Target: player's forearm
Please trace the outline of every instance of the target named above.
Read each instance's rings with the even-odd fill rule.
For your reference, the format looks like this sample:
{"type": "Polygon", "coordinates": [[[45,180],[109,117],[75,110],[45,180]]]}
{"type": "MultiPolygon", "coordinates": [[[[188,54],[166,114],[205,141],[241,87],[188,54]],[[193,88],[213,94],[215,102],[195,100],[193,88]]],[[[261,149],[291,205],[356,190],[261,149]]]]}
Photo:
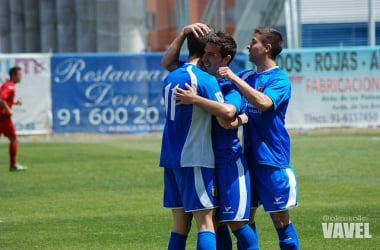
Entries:
{"type": "Polygon", "coordinates": [[[220,117],[226,119],[231,119],[235,117],[236,112],[236,108],[232,105],[218,102],[214,101],[198,96],[194,96],[192,102],[195,105],[214,115],[215,116],[220,117]]]}
{"type": "Polygon", "coordinates": [[[218,122],[223,128],[228,129],[235,129],[247,123],[248,123],[248,117],[244,114],[242,114],[238,116],[233,118],[234,119],[224,119],[219,117],[217,118],[218,122]]]}
{"type": "Polygon", "coordinates": [[[245,97],[248,101],[250,103],[260,110],[262,111],[266,111],[267,110],[273,106],[273,103],[271,99],[266,95],[260,92],[253,88],[246,82],[239,77],[235,75],[228,77],[230,81],[234,84],[245,97]]]}
{"type": "Polygon", "coordinates": [[[5,100],[0,100],[0,106],[4,108],[8,113],[9,115],[13,115],[13,111],[7,104],[5,100]]]}
{"type": "Polygon", "coordinates": [[[173,41],[170,45],[168,49],[165,53],[161,61],[161,65],[165,68],[170,71],[172,71],[178,67],[178,63],[180,52],[182,46],[186,36],[182,30],[177,37],[173,41]]]}

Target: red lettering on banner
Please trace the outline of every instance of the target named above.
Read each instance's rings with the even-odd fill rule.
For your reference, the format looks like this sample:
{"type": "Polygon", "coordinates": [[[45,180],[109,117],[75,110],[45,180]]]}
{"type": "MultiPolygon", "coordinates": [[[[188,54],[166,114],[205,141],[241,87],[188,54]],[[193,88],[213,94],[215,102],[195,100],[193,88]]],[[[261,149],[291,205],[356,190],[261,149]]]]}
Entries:
{"type": "Polygon", "coordinates": [[[303,82],[304,76],[289,75],[291,76],[289,76],[291,83],[292,84],[301,84],[303,82]]]}
{"type": "Polygon", "coordinates": [[[380,91],[380,77],[358,77],[346,78],[340,77],[342,78],[324,78],[314,79],[310,78],[306,79],[306,93],[328,93],[341,92],[339,93],[352,92],[356,93],[359,92],[367,92],[380,91]]]}

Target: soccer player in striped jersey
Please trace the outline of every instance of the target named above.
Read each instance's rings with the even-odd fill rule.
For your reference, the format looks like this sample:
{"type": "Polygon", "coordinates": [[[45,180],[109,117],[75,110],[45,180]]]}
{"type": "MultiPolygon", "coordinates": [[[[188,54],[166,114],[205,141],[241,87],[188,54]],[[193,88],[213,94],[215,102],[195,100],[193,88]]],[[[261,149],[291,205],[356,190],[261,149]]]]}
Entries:
{"type": "MultiPolygon", "coordinates": [[[[196,222],[198,231],[197,238],[197,249],[211,250],[216,248],[214,223],[213,222],[214,213],[219,201],[216,199],[215,162],[211,137],[211,121],[212,115],[206,111],[194,105],[178,105],[174,94],[187,84],[199,95],[216,102],[223,108],[226,107],[222,104],[224,100],[219,86],[215,78],[200,68],[201,58],[204,52],[205,39],[199,38],[191,33],[186,36],[189,52],[188,61],[170,73],[164,81],[163,92],[165,103],[166,119],[163,133],[160,160],[160,166],[164,168],[164,207],[172,210],[173,223],[172,230],[168,245],[168,250],[178,250],[185,249],[187,236],[190,229],[192,217],[196,222]]],[[[227,118],[233,118],[223,113],[219,114],[227,118]]]]}
{"type": "Polygon", "coordinates": [[[235,84],[248,101],[245,113],[248,117],[248,123],[244,125],[243,133],[244,141],[244,154],[251,172],[252,186],[252,206],[250,222],[254,228],[254,219],[258,205],[262,204],[265,211],[269,213],[278,234],[280,249],[299,249],[299,242],[296,230],[290,219],[289,209],[298,206],[297,193],[297,184],[295,172],[290,165],[290,139],[285,126],[285,117],[291,94],[291,84],[288,76],[276,65],[275,58],[281,53],[283,46],[283,41],[281,33],[271,28],[257,28],[251,42],[248,46],[250,61],[256,65],[257,69],[244,71],[236,75],[227,67],[221,67],[218,72],[222,77],[226,77],[235,84]]]}
{"type": "MultiPolygon", "coordinates": [[[[249,192],[250,188],[249,172],[243,156],[237,129],[226,130],[219,125],[217,119],[225,119],[217,113],[218,107],[217,103],[197,95],[190,87],[188,90],[178,90],[176,96],[180,104],[194,104],[214,114],[212,130],[212,135],[216,166],[216,171],[218,186],[218,195],[220,207],[217,211],[217,219],[220,224],[217,229],[217,249],[232,249],[232,243],[228,229],[223,223],[227,223],[241,244],[242,249],[258,249],[257,239],[253,231],[247,224],[249,218],[250,198],[249,192]]],[[[202,59],[206,72],[216,75],[218,67],[228,65],[235,55],[237,46],[234,40],[231,36],[220,32],[209,36],[205,49],[205,53],[202,59]]],[[[222,90],[225,100],[225,105],[230,107],[234,110],[233,117],[235,118],[237,114],[241,114],[244,109],[241,95],[233,84],[222,79],[218,79],[218,83],[222,90]]],[[[169,51],[163,61],[163,66],[173,65],[173,69],[178,62],[178,56],[180,48],[182,44],[177,44],[175,47],[177,51],[169,51]]],[[[185,27],[185,32],[194,32],[202,33],[202,24],[196,23],[185,27]]]]}

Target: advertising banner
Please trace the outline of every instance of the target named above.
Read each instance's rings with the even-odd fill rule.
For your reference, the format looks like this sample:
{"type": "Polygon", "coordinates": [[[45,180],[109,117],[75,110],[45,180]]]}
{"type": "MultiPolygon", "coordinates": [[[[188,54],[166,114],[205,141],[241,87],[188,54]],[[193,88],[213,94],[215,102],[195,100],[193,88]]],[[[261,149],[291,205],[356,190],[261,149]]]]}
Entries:
{"type": "MultiPolygon", "coordinates": [[[[57,54],[52,56],[52,77],[53,133],[75,132],[112,133],[137,133],[160,132],[164,129],[165,111],[162,96],[162,84],[168,73],[160,64],[163,53],[146,53],[142,54],[57,54]]],[[[246,61],[242,56],[232,67],[238,70],[242,70],[246,61]]]]}
{"type": "Polygon", "coordinates": [[[14,66],[19,66],[22,68],[23,76],[21,82],[16,85],[16,93],[15,102],[19,99],[23,102],[20,106],[13,105],[14,114],[12,118],[16,128],[17,134],[46,134],[51,132],[52,121],[51,120],[51,95],[50,82],[51,84],[50,54],[0,54],[0,77],[1,83],[9,79],[9,69],[14,66]]]}
{"type": "Polygon", "coordinates": [[[348,48],[334,48],[291,50],[284,51],[277,59],[277,64],[288,73],[292,83],[292,98],[289,105],[286,123],[288,128],[301,128],[303,129],[325,127],[340,127],[344,126],[355,127],[372,127],[380,125],[380,47],[350,47],[348,48]]]}
{"type": "Polygon", "coordinates": [[[52,60],[53,133],[76,132],[127,133],[142,133],[162,131],[164,122],[164,110],[161,96],[161,89],[162,83],[168,72],[160,66],[161,57],[151,54],[77,54],[53,55],[52,60]]]}

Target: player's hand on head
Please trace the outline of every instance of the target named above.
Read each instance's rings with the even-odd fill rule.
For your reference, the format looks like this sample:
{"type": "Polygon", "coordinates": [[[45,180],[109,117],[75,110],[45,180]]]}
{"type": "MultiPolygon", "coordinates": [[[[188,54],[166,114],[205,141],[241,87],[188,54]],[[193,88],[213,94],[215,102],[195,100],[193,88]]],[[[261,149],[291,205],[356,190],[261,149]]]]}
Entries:
{"type": "Polygon", "coordinates": [[[197,37],[201,37],[207,35],[211,30],[209,26],[205,24],[197,22],[198,23],[195,23],[185,26],[183,29],[184,34],[187,35],[191,33],[192,33],[197,37]]]}

